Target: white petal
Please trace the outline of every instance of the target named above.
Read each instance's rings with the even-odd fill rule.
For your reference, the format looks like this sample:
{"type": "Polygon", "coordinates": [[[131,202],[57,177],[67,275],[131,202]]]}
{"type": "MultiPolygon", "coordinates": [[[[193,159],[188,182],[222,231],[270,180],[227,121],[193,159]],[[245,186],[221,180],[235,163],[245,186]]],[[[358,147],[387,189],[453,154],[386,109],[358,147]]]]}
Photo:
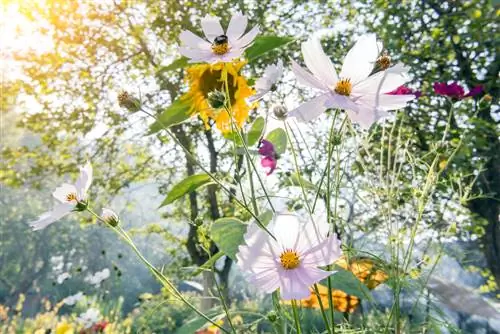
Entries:
{"type": "Polygon", "coordinates": [[[360,98],[355,102],[362,105],[366,108],[377,110],[387,111],[400,109],[405,107],[408,101],[415,99],[415,95],[411,94],[405,95],[401,95],[376,94],[372,95],[367,95],[360,98]]]}
{"type": "Polygon", "coordinates": [[[208,41],[212,43],[216,37],[223,35],[224,35],[224,32],[222,27],[220,23],[220,18],[214,16],[206,15],[205,17],[201,19],[201,23],[202,29],[208,41]]]}
{"type": "Polygon", "coordinates": [[[341,255],[340,241],[335,234],[333,234],[325,240],[303,253],[302,256],[301,263],[305,266],[325,266],[331,264],[338,259],[341,255]]]}
{"type": "Polygon", "coordinates": [[[331,94],[328,99],[325,103],[325,107],[330,108],[337,108],[347,110],[351,110],[357,112],[359,108],[357,104],[349,98],[349,97],[337,94],[331,94]]]}
{"type": "Polygon", "coordinates": [[[276,238],[279,245],[284,249],[296,249],[302,225],[297,216],[293,214],[284,213],[280,213],[275,215],[274,219],[273,234],[276,238]]]}
{"type": "Polygon", "coordinates": [[[236,58],[240,58],[242,56],[244,49],[238,48],[231,48],[231,50],[227,53],[223,55],[220,56],[221,61],[227,62],[231,62],[232,60],[236,58]]]}
{"type": "Polygon", "coordinates": [[[232,40],[236,40],[240,38],[242,36],[246,29],[248,22],[247,17],[240,12],[236,12],[231,18],[226,34],[228,38],[232,40]]]}
{"type": "Polygon", "coordinates": [[[367,78],[373,69],[378,55],[378,48],[375,34],[366,34],[368,35],[361,36],[355,44],[349,51],[344,59],[343,65],[340,74],[340,78],[350,78],[352,83],[355,84],[367,78]]]}
{"type": "Polygon", "coordinates": [[[292,59],[291,62],[292,66],[292,70],[295,75],[297,78],[298,82],[304,85],[306,85],[312,88],[318,89],[323,91],[327,91],[328,89],[319,79],[315,77],[292,59]]]}
{"type": "Polygon", "coordinates": [[[379,94],[391,92],[397,88],[410,80],[408,73],[408,69],[401,64],[398,64],[384,71],[379,72],[358,83],[353,88],[352,96],[361,96],[367,94],[379,94]]]}
{"type": "Polygon", "coordinates": [[[250,46],[250,45],[254,40],[259,33],[260,29],[258,25],[254,27],[247,33],[237,40],[230,41],[232,48],[233,46],[239,48],[244,49],[250,46]]]}
{"type": "Polygon", "coordinates": [[[211,44],[205,40],[191,32],[192,31],[183,30],[185,31],[182,31],[179,37],[181,42],[183,46],[188,48],[195,49],[210,50],[211,44]]]}
{"type": "Polygon", "coordinates": [[[335,85],[338,80],[338,77],[335,69],[330,59],[324,52],[320,43],[319,39],[315,38],[311,38],[306,42],[302,43],[302,51],[304,58],[305,64],[315,77],[320,79],[326,86],[331,87],[335,85]]]}
{"type": "Polygon", "coordinates": [[[87,161],[87,163],[83,166],[85,167],[80,168],[80,174],[78,178],[75,183],[75,185],[77,192],[77,196],[79,200],[85,200],[86,198],[87,192],[92,182],[93,176],[93,170],[91,165],[89,161],[87,161]]]}
{"type": "Polygon", "coordinates": [[[331,93],[327,93],[316,97],[301,105],[288,113],[289,117],[296,117],[299,121],[304,122],[308,122],[321,115],[327,108],[325,104],[331,97],[331,93]]]}
{"type": "Polygon", "coordinates": [[[358,111],[346,110],[351,121],[360,125],[363,129],[367,129],[374,123],[380,119],[387,117],[389,114],[385,111],[360,105],[358,111]]]}
{"type": "Polygon", "coordinates": [[[280,285],[280,281],[278,271],[275,267],[271,270],[263,271],[262,272],[253,274],[247,277],[247,279],[250,283],[254,285],[259,289],[267,293],[270,293],[276,290],[280,285]]]}
{"type": "Polygon", "coordinates": [[[297,273],[298,269],[290,270],[280,270],[280,281],[281,295],[282,299],[286,300],[290,300],[294,299],[298,300],[303,299],[309,297],[310,293],[309,287],[301,282],[303,281],[298,278],[297,273]]]}
{"type": "Polygon", "coordinates": [[[39,219],[29,224],[34,231],[43,229],[71,212],[74,207],[74,205],[66,203],[60,203],[53,208],[53,210],[42,214],[39,219]]]}
{"type": "Polygon", "coordinates": [[[180,47],[179,49],[179,53],[184,56],[188,58],[190,58],[191,62],[204,62],[212,58],[213,54],[211,50],[205,50],[195,49],[184,47],[180,47]]]}
{"type": "MultiPolygon", "coordinates": [[[[64,183],[59,187],[57,187],[53,193],[52,192],[53,197],[62,203],[68,203],[67,198],[68,194],[77,194],[77,189],[74,185],[66,183],[64,183]]],[[[73,204],[76,204],[76,201],[72,201],[73,204]]]]}
{"type": "Polygon", "coordinates": [[[325,219],[321,220],[317,222],[309,219],[306,223],[302,225],[300,238],[297,246],[297,250],[302,253],[307,252],[311,249],[323,243],[327,238],[329,227],[325,219]]]}
{"type": "Polygon", "coordinates": [[[295,270],[297,279],[301,281],[303,285],[309,287],[314,284],[321,281],[329,276],[335,272],[330,271],[326,271],[313,267],[309,267],[301,266],[295,270]]]}

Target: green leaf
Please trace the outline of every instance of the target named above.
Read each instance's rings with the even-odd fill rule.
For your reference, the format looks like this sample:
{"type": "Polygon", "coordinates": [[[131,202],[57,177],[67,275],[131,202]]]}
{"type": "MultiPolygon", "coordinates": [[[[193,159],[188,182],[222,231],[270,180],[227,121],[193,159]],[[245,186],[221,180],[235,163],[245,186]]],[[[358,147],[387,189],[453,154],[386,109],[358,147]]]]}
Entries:
{"type": "Polygon", "coordinates": [[[190,105],[185,102],[180,100],[176,100],[166,109],[159,115],[157,120],[150,126],[149,133],[150,134],[156,133],[162,129],[181,123],[191,117],[189,113],[190,105]]]}
{"type": "MultiPolygon", "coordinates": [[[[206,326],[210,324],[208,321],[201,317],[197,316],[183,325],[175,331],[175,334],[192,334],[201,328],[206,326]]],[[[205,312],[205,315],[213,321],[215,322],[224,316],[219,307],[216,308],[216,309],[205,312]]]]}
{"type": "Polygon", "coordinates": [[[239,134],[235,132],[231,131],[229,132],[223,133],[223,137],[229,140],[234,142],[237,145],[235,146],[243,147],[243,143],[239,134]]]}
{"type": "Polygon", "coordinates": [[[251,146],[255,145],[262,135],[265,125],[265,119],[262,117],[258,117],[253,123],[247,135],[247,146],[251,146]]]}
{"type": "Polygon", "coordinates": [[[203,186],[213,183],[211,177],[206,174],[196,174],[198,175],[193,175],[186,178],[174,186],[170,191],[165,199],[159,207],[162,207],[171,203],[180,198],[188,193],[193,191],[203,186]]]}
{"type": "Polygon", "coordinates": [[[271,36],[260,36],[255,39],[251,47],[246,50],[245,55],[249,62],[274,49],[282,47],[295,40],[294,38],[290,37],[282,37],[270,35],[271,36]]]}
{"type": "Polygon", "coordinates": [[[234,217],[228,217],[226,218],[221,218],[215,221],[212,226],[211,231],[211,235],[212,239],[216,244],[220,250],[224,252],[227,256],[234,260],[236,260],[235,256],[238,250],[238,246],[245,242],[243,237],[246,232],[247,225],[240,220],[234,217]]]}
{"type": "Polygon", "coordinates": [[[294,172],[285,180],[285,185],[287,186],[291,186],[304,187],[304,189],[312,190],[317,192],[318,189],[316,185],[294,172]]]}
{"type": "Polygon", "coordinates": [[[267,140],[271,142],[274,146],[276,152],[280,155],[285,153],[287,145],[287,138],[286,133],[283,129],[279,128],[277,128],[270,132],[266,137],[267,140]]]}
{"type": "Polygon", "coordinates": [[[332,286],[333,289],[341,290],[350,295],[355,296],[359,298],[366,298],[371,299],[371,294],[368,288],[351,272],[344,269],[340,267],[336,266],[334,270],[338,271],[331,276],[332,286]]]}
{"type": "Polygon", "coordinates": [[[160,68],[158,72],[162,73],[165,72],[175,70],[186,67],[189,63],[188,62],[189,59],[186,57],[182,57],[173,61],[171,64],[160,68]]]}

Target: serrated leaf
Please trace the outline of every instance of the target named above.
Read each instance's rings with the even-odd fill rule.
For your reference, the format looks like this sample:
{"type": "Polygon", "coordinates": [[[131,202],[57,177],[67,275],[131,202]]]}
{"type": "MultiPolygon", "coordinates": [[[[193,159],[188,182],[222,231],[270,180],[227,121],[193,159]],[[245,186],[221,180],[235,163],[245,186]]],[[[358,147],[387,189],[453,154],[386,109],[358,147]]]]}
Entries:
{"type": "Polygon", "coordinates": [[[188,177],[181,181],[172,188],[165,199],[159,207],[162,207],[171,203],[180,198],[188,193],[193,191],[203,186],[213,183],[211,177],[207,174],[199,174],[193,175],[188,177]]]}
{"type": "Polygon", "coordinates": [[[150,134],[156,133],[162,129],[181,123],[191,117],[189,113],[190,105],[185,102],[180,100],[176,100],[166,109],[159,115],[157,120],[150,126],[149,133],[150,134]]]}
{"type": "Polygon", "coordinates": [[[283,129],[279,128],[277,128],[270,132],[269,133],[266,137],[267,140],[271,142],[274,146],[276,152],[280,155],[285,153],[287,145],[287,137],[286,133],[283,129]]]}
{"type": "Polygon", "coordinates": [[[254,146],[260,138],[264,129],[265,125],[265,119],[262,117],[258,117],[253,123],[247,135],[247,146],[254,146]]]}
{"type": "Polygon", "coordinates": [[[260,36],[255,39],[252,45],[246,50],[245,55],[248,61],[251,61],[257,58],[274,49],[282,47],[295,40],[294,38],[290,37],[282,37],[270,35],[268,36],[260,36]]]}
{"type": "Polygon", "coordinates": [[[331,276],[332,288],[337,290],[341,290],[350,295],[352,295],[362,299],[366,298],[371,299],[371,294],[369,290],[353,273],[342,268],[337,266],[335,266],[336,273],[331,276]]]}
{"type": "Polygon", "coordinates": [[[243,237],[246,232],[247,225],[240,220],[234,217],[228,217],[226,218],[221,218],[215,221],[212,226],[211,231],[211,237],[221,251],[226,255],[235,261],[236,257],[235,256],[238,250],[238,246],[245,242],[243,237]]]}

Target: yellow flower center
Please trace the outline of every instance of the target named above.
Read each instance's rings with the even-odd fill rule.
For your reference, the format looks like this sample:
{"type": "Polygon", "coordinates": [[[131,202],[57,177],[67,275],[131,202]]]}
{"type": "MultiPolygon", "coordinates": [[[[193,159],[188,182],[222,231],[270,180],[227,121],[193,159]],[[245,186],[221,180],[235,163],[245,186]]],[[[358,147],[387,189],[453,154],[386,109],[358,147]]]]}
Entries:
{"type": "Polygon", "coordinates": [[[212,45],[212,50],[215,54],[219,55],[223,55],[229,51],[229,48],[228,39],[226,35],[222,35],[216,37],[212,45]]]}
{"type": "Polygon", "coordinates": [[[352,88],[352,84],[349,78],[345,78],[338,81],[334,89],[334,90],[337,94],[345,96],[349,96],[351,94],[352,88]]]}
{"type": "Polygon", "coordinates": [[[297,252],[293,251],[294,250],[286,249],[280,256],[280,260],[281,264],[284,268],[288,270],[290,269],[294,269],[298,267],[300,263],[300,260],[298,255],[297,252]]]}
{"type": "Polygon", "coordinates": [[[66,195],[66,199],[68,202],[77,201],[77,197],[76,193],[70,193],[66,195]]]}

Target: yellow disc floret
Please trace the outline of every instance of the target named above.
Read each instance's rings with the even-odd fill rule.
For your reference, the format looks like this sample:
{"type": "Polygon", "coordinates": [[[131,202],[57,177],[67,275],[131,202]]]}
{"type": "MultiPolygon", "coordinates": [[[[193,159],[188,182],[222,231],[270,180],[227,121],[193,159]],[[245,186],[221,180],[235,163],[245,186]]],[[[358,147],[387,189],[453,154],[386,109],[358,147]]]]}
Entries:
{"type": "Polygon", "coordinates": [[[337,94],[345,96],[349,96],[351,94],[352,90],[352,84],[349,78],[345,78],[338,81],[334,89],[334,90],[337,94]]]}
{"type": "Polygon", "coordinates": [[[77,201],[77,197],[76,193],[70,193],[66,195],[66,199],[68,202],[77,201]]]}
{"type": "Polygon", "coordinates": [[[281,264],[284,268],[288,270],[290,269],[294,269],[298,267],[300,263],[300,259],[297,252],[293,251],[294,250],[286,249],[280,256],[280,260],[281,264]]]}

